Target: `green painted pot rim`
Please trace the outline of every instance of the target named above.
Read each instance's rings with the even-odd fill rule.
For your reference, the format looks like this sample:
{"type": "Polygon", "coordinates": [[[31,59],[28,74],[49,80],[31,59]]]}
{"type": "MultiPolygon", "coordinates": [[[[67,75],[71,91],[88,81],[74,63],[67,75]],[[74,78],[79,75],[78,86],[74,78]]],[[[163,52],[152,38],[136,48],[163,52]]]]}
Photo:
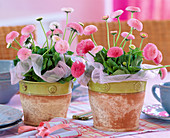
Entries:
{"type": "Polygon", "coordinates": [[[62,84],[58,82],[51,83],[47,82],[39,82],[27,81],[23,80],[19,82],[20,90],[21,93],[29,95],[33,95],[46,96],[52,96],[65,95],[72,92],[72,81],[64,83],[65,84],[62,84]]]}
{"type": "Polygon", "coordinates": [[[106,93],[124,94],[127,93],[135,93],[145,91],[146,85],[146,81],[124,81],[120,82],[106,83],[102,84],[98,83],[94,83],[91,79],[88,84],[88,89],[95,92],[106,93]]]}

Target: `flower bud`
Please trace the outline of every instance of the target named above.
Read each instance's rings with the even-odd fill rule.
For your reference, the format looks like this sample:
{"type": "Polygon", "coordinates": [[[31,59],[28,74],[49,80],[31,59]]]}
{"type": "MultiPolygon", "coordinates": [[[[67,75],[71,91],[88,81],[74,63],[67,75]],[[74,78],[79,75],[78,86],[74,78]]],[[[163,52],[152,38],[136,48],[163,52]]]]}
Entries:
{"type": "Polygon", "coordinates": [[[40,17],[36,18],[37,21],[41,21],[43,18],[44,17],[40,17]]]}
{"type": "Polygon", "coordinates": [[[8,43],[7,46],[7,48],[10,48],[11,47],[11,43],[8,43]]]}
{"type": "Polygon", "coordinates": [[[128,64],[125,62],[123,62],[123,65],[126,66],[128,64]]]}
{"type": "Polygon", "coordinates": [[[116,35],[117,33],[117,31],[111,31],[109,32],[113,35],[116,35]]]}
{"type": "Polygon", "coordinates": [[[85,25],[81,22],[77,22],[83,27],[85,25]]]}
{"type": "Polygon", "coordinates": [[[107,15],[105,16],[104,17],[103,15],[102,20],[106,20],[110,17],[107,15]]]}
{"type": "Polygon", "coordinates": [[[128,46],[130,47],[128,48],[134,49],[132,50],[136,49],[136,46],[132,44],[128,46]]]}

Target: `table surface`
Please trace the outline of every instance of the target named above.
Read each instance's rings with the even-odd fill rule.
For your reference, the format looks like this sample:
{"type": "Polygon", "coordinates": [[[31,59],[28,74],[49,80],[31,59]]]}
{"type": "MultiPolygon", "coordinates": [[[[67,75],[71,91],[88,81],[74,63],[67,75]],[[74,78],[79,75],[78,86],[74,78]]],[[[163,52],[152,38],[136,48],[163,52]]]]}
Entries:
{"type": "MultiPolygon", "coordinates": [[[[146,105],[157,104],[158,102],[153,96],[151,90],[152,86],[155,84],[157,84],[165,82],[170,81],[170,74],[169,72],[167,76],[164,80],[160,80],[159,76],[153,79],[151,79],[147,81],[146,92],[144,103],[144,105],[146,105]]],[[[170,131],[163,131],[159,132],[156,132],[140,134],[136,135],[124,136],[121,137],[132,138],[141,138],[152,137],[157,138],[161,137],[164,138],[170,137],[170,131]]],[[[21,105],[19,97],[19,94],[18,94],[14,96],[7,105],[21,110],[21,105]]],[[[0,133],[0,138],[4,138],[18,134],[17,133],[18,126],[14,128],[10,129],[6,131],[4,131],[0,133]]],[[[72,102],[72,104],[76,103],[80,101],[81,102],[80,100],[84,100],[85,99],[85,102],[88,102],[86,98],[86,96],[84,99],[81,97],[72,102]]],[[[144,119],[149,117],[141,113],[141,119],[144,119]]],[[[87,92],[87,88],[85,87],[80,87],[80,89],[87,92]]],[[[74,113],[68,113],[68,118],[71,118],[73,114],[74,113]]],[[[86,107],[90,109],[90,107],[91,106],[87,105],[89,107],[86,107]]],[[[71,108],[70,106],[69,108],[71,108]]]]}

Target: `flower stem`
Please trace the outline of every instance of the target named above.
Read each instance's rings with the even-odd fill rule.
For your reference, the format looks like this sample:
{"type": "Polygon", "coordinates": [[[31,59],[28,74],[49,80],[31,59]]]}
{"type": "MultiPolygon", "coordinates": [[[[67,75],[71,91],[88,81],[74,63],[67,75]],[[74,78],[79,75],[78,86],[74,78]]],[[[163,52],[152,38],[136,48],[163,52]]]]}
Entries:
{"type": "Polygon", "coordinates": [[[42,47],[43,49],[44,47],[47,42],[45,41],[42,47]]]}
{"type": "Polygon", "coordinates": [[[116,46],[115,43],[115,35],[113,35],[113,47],[116,46]]]}
{"type": "Polygon", "coordinates": [[[11,48],[16,49],[14,50],[20,51],[16,48],[11,46],[11,48]]]}
{"type": "Polygon", "coordinates": [[[56,42],[55,42],[53,46],[48,49],[42,56],[44,56],[46,54],[55,46],[56,42]]]}
{"type": "Polygon", "coordinates": [[[95,46],[97,46],[97,43],[95,42],[93,34],[91,34],[92,41],[94,42],[95,46]]]}
{"type": "Polygon", "coordinates": [[[121,46],[123,43],[133,30],[133,27],[132,29],[129,33],[122,41],[123,42],[121,42],[119,47],[121,47],[121,46]]]}
{"type": "Polygon", "coordinates": [[[130,65],[131,52],[131,49],[130,52],[128,62],[128,69],[130,65]]]}
{"type": "Polygon", "coordinates": [[[142,38],[139,49],[140,50],[142,46],[143,40],[143,38],[142,38]]]}
{"type": "Polygon", "coordinates": [[[87,52],[93,57],[95,57],[91,52],[87,52]]]}
{"type": "Polygon", "coordinates": [[[45,37],[46,37],[47,47],[49,50],[49,45],[47,35],[46,36],[45,30],[43,26],[41,21],[40,20],[40,24],[44,33],[45,37]]]}
{"type": "Polygon", "coordinates": [[[170,67],[170,65],[164,65],[166,66],[161,66],[153,68],[149,68],[149,69],[142,68],[142,70],[149,70],[160,69],[161,68],[170,67]]]}
{"type": "Polygon", "coordinates": [[[106,21],[107,34],[107,38],[108,44],[108,49],[110,49],[110,45],[109,36],[109,28],[107,20],[106,21]]]}
{"type": "Polygon", "coordinates": [[[13,40],[16,42],[22,49],[22,47],[19,42],[15,39],[13,40]]]}
{"type": "MultiPolygon", "coordinates": [[[[66,13],[66,25],[67,27],[68,21],[68,13],[66,13]]],[[[65,28],[63,37],[63,41],[65,39],[66,31],[66,27],[65,28]]]]}
{"type": "Polygon", "coordinates": [[[75,32],[73,29],[70,33],[70,35],[68,41],[69,45],[71,45],[71,40],[75,32]]]}
{"type": "Polygon", "coordinates": [[[119,32],[117,37],[115,46],[116,46],[120,36],[121,30],[121,26],[119,17],[116,19],[118,20],[119,28],[119,32]]]}
{"type": "Polygon", "coordinates": [[[123,46],[122,48],[123,50],[125,46],[127,41],[125,41],[123,46]]]}
{"type": "MultiPolygon", "coordinates": [[[[131,20],[133,17],[133,12],[131,12],[131,20]]],[[[130,41],[130,46],[132,43],[132,38],[130,41]]],[[[131,32],[133,29],[133,27],[131,27],[131,32]]],[[[132,34],[132,33],[133,32],[129,33],[132,34]]]]}
{"type": "Polygon", "coordinates": [[[70,46],[77,35],[77,33],[76,33],[70,42],[70,46]]]}
{"type": "MultiPolygon", "coordinates": [[[[50,49],[52,47],[53,39],[51,39],[50,49]]],[[[53,35],[53,30],[52,32],[52,37],[53,35]]]]}
{"type": "Polygon", "coordinates": [[[30,34],[30,38],[31,38],[34,49],[35,51],[36,49],[35,45],[31,32],[30,34]]]}

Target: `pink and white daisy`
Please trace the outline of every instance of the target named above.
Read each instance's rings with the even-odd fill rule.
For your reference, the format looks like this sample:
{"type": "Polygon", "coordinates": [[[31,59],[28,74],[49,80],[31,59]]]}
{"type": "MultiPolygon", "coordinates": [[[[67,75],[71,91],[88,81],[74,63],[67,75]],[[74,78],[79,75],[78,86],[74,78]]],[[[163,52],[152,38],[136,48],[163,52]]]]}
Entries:
{"type": "Polygon", "coordinates": [[[69,45],[67,41],[65,40],[59,40],[61,41],[57,41],[57,43],[55,45],[55,49],[58,53],[62,54],[66,53],[69,48],[69,45]]]}
{"type": "Polygon", "coordinates": [[[132,44],[128,46],[130,47],[128,48],[134,49],[132,50],[136,49],[136,46],[132,44]]]}
{"type": "Polygon", "coordinates": [[[151,43],[149,43],[144,47],[143,51],[143,55],[145,59],[149,60],[153,60],[157,57],[158,53],[158,50],[155,44],[151,43]]]}
{"type": "Polygon", "coordinates": [[[17,36],[18,38],[19,34],[17,31],[14,31],[10,32],[8,35],[7,33],[6,40],[7,43],[12,43],[14,40],[14,38],[15,40],[17,36]]]}
{"type": "Polygon", "coordinates": [[[123,38],[127,37],[127,38],[125,39],[130,40],[136,39],[135,38],[135,36],[131,34],[130,34],[127,32],[122,32],[121,35],[123,38]],[[129,34],[128,38],[127,36],[129,34]]]}
{"type": "Polygon", "coordinates": [[[60,29],[55,29],[53,32],[54,35],[58,35],[59,36],[63,34],[63,31],[60,29]]]}
{"type": "Polygon", "coordinates": [[[122,54],[123,56],[123,52],[122,48],[117,47],[113,47],[109,49],[107,53],[108,58],[109,57],[113,57],[116,58],[121,56],[122,54]]]}
{"type": "Polygon", "coordinates": [[[85,27],[84,30],[84,34],[86,35],[90,35],[98,31],[98,28],[96,26],[92,25],[89,25],[85,27]]]}
{"type": "Polygon", "coordinates": [[[55,30],[55,29],[59,28],[59,23],[57,22],[51,22],[49,26],[49,27],[51,30],[55,30]]]}
{"type": "Polygon", "coordinates": [[[82,56],[83,56],[94,48],[95,46],[92,40],[90,39],[87,39],[83,40],[79,43],[78,44],[76,49],[77,55],[82,56]]]}
{"type": "Polygon", "coordinates": [[[52,35],[52,40],[55,42],[57,42],[61,40],[63,40],[58,36],[54,35],[53,37],[52,35]]]}
{"type": "Polygon", "coordinates": [[[51,39],[52,33],[52,31],[50,29],[46,34],[47,38],[50,39],[51,39]]]}
{"type": "Polygon", "coordinates": [[[139,7],[129,6],[124,10],[126,10],[132,12],[141,12],[141,11],[139,7]]]}
{"type": "Polygon", "coordinates": [[[102,20],[106,20],[110,17],[107,15],[106,15],[102,17],[102,20]]]}
{"type": "Polygon", "coordinates": [[[160,75],[162,81],[167,75],[167,69],[166,68],[161,68],[160,70],[161,74],[160,75]]]}
{"type": "Polygon", "coordinates": [[[97,46],[91,50],[91,53],[94,55],[103,49],[103,46],[99,45],[100,46],[97,46]]]}
{"type": "Polygon", "coordinates": [[[72,30],[76,32],[77,32],[78,35],[82,35],[83,33],[83,28],[79,23],[73,22],[72,23],[68,23],[67,26],[67,28],[72,30]]]}
{"type": "MultiPolygon", "coordinates": [[[[23,35],[20,37],[20,41],[19,42],[21,46],[30,46],[32,41],[30,37],[30,35],[23,35]]],[[[32,36],[33,38],[33,33],[32,36]]]]}
{"type": "Polygon", "coordinates": [[[112,12],[110,16],[112,18],[117,18],[121,16],[124,11],[122,10],[119,10],[112,12]]]}
{"type": "Polygon", "coordinates": [[[140,33],[141,38],[147,38],[148,36],[148,34],[143,32],[140,33]]]}
{"type": "Polygon", "coordinates": [[[21,31],[21,34],[24,35],[28,35],[32,33],[35,29],[35,26],[33,25],[29,25],[25,26],[21,31]]]}
{"type": "Polygon", "coordinates": [[[158,52],[157,57],[153,60],[155,64],[158,64],[156,65],[160,64],[163,58],[162,55],[162,54],[158,49],[158,52]]]}
{"type": "Polygon", "coordinates": [[[109,32],[113,35],[116,35],[117,33],[117,31],[111,31],[109,32]]]}
{"type": "Polygon", "coordinates": [[[32,52],[31,49],[26,48],[23,48],[19,49],[18,53],[17,51],[18,58],[22,61],[26,60],[27,59],[31,56],[32,52]]]}
{"type": "Polygon", "coordinates": [[[69,7],[65,7],[60,10],[67,13],[71,13],[75,10],[73,8],[69,7]]]}
{"type": "Polygon", "coordinates": [[[76,78],[80,77],[85,71],[85,66],[82,62],[78,61],[75,61],[72,65],[71,70],[72,76],[76,78]]]}
{"type": "Polygon", "coordinates": [[[132,18],[133,19],[129,19],[127,23],[129,26],[139,31],[142,31],[143,27],[143,25],[139,20],[132,18]]]}

